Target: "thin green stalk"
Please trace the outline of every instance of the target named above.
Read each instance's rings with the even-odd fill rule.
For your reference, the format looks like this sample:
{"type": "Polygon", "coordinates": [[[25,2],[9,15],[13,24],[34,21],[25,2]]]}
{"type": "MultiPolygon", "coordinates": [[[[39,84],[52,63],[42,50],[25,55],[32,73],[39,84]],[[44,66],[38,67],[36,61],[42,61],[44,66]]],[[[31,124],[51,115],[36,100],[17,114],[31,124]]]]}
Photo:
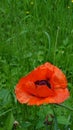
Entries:
{"type": "Polygon", "coordinates": [[[54,109],[54,105],[51,105],[53,111],[54,117],[54,124],[55,122],[54,126],[54,130],[58,130],[58,126],[57,117],[54,109]]]}
{"type": "Polygon", "coordinates": [[[50,53],[50,49],[51,45],[50,41],[50,37],[48,33],[48,32],[45,31],[44,34],[47,36],[49,48],[49,55],[50,53]]]}
{"type": "Polygon", "coordinates": [[[45,124],[46,128],[46,130],[48,130],[48,126],[49,125],[45,124]]]}
{"type": "Polygon", "coordinates": [[[55,105],[63,107],[71,111],[73,111],[73,109],[69,107],[62,104],[57,104],[55,105]]]}
{"type": "Polygon", "coordinates": [[[7,111],[4,112],[0,114],[0,117],[13,110],[17,108],[15,107],[16,108],[11,109],[13,108],[7,110],[7,111]]]}
{"type": "Polygon", "coordinates": [[[54,49],[54,61],[53,59],[55,65],[55,61],[56,59],[55,60],[56,55],[56,51],[58,38],[59,32],[59,26],[57,30],[57,31],[55,44],[54,49]]]}

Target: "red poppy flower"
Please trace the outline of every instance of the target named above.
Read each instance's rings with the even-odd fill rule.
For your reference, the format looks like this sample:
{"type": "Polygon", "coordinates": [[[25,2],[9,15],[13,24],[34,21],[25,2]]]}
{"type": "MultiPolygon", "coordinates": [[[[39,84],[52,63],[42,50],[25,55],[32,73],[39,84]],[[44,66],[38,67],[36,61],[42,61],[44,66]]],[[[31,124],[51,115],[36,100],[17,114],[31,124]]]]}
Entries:
{"type": "Polygon", "coordinates": [[[67,88],[67,81],[65,76],[61,70],[55,66],[47,62],[47,63],[44,64],[36,68],[26,76],[20,79],[17,85],[16,86],[15,91],[16,97],[20,103],[27,103],[29,105],[38,105],[50,103],[56,103],[58,104],[64,102],[64,100],[66,100],[69,96],[69,92],[67,88]]]}

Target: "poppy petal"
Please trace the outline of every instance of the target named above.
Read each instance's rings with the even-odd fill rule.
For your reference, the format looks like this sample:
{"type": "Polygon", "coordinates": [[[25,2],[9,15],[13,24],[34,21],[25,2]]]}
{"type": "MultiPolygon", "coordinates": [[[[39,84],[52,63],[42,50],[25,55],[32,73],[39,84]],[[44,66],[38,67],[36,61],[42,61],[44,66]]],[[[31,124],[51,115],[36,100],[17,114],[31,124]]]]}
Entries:
{"type": "Polygon", "coordinates": [[[50,103],[61,103],[65,101],[69,96],[69,92],[67,88],[67,80],[65,76],[61,70],[55,66],[50,63],[49,64],[48,62],[36,68],[32,71],[26,76],[20,79],[17,85],[16,86],[15,91],[16,97],[20,103],[27,103],[29,105],[38,105],[50,103]]]}
{"type": "Polygon", "coordinates": [[[55,67],[54,66],[54,71],[52,77],[50,81],[53,87],[56,88],[61,88],[59,87],[63,88],[66,88],[67,86],[67,80],[64,74],[59,68],[55,67]]]}
{"type": "Polygon", "coordinates": [[[17,87],[15,91],[16,96],[19,102],[22,103],[27,103],[30,99],[31,96],[27,93],[21,89],[17,87]]]}
{"type": "Polygon", "coordinates": [[[37,92],[37,96],[40,97],[45,97],[43,98],[53,96],[55,93],[55,91],[51,89],[50,89],[46,86],[45,85],[37,87],[36,92],[37,92]]]}
{"type": "Polygon", "coordinates": [[[55,103],[59,104],[63,102],[65,101],[63,100],[66,100],[69,96],[70,95],[68,89],[67,88],[63,90],[62,89],[56,90],[56,95],[54,97],[40,98],[36,100],[35,99],[35,98],[30,99],[28,105],[38,105],[51,103],[55,103]]]}
{"type": "Polygon", "coordinates": [[[39,98],[36,97],[31,95],[32,94],[29,94],[21,89],[20,90],[20,86],[19,89],[17,86],[17,89],[15,91],[16,96],[19,102],[23,104],[24,103],[30,104],[28,103],[31,102],[32,102],[33,105],[34,103],[35,102],[39,101],[39,98]]]}
{"type": "Polygon", "coordinates": [[[64,89],[56,89],[55,91],[56,93],[54,97],[47,98],[44,100],[46,104],[47,103],[59,103],[57,104],[64,102],[65,99],[66,101],[67,97],[68,99],[70,95],[68,89],[66,88],[64,89]]]}

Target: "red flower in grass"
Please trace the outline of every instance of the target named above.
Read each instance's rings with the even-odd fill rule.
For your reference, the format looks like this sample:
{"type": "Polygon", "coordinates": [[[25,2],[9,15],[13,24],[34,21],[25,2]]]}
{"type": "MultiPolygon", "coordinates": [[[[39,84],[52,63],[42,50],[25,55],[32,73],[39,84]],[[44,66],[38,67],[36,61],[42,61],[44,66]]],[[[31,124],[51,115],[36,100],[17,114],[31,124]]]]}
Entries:
{"type": "Polygon", "coordinates": [[[56,103],[58,104],[64,102],[64,100],[66,100],[69,96],[69,92],[67,88],[67,81],[65,76],[61,70],[55,66],[47,62],[47,63],[44,64],[36,68],[26,76],[20,79],[20,80],[16,86],[15,91],[16,97],[20,103],[27,103],[29,105],[38,105],[52,103],[56,103]]]}

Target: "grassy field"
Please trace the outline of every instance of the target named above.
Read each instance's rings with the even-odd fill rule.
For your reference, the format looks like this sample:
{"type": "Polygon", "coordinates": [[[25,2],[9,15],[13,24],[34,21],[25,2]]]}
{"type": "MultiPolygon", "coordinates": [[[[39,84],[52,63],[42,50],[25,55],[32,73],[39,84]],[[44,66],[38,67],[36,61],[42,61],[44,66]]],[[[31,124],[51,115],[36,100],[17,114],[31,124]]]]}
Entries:
{"type": "Polygon", "coordinates": [[[0,75],[0,130],[16,130],[14,129],[20,130],[69,130],[73,130],[73,111],[67,109],[62,107],[55,106],[55,110],[57,117],[58,125],[58,129],[57,129],[56,125],[57,123],[55,122],[54,121],[53,125],[49,125],[47,129],[45,125],[44,124],[45,119],[48,113],[49,114],[53,114],[53,112],[50,105],[43,105],[39,107],[34,106],[30,106],[19,104],[16,99],[14,91],[15,87],[15,86],[20,78],[25,75],[39,65],[40,65],[48,61],[52,63],[62,69],[63,72],[65,73],[68,80],[68,86],[70,93],[70,98],[66,101],[63,104],[73,109],[73,54],[73,2],[70,0],[0,0],[0,70],[1,68],[0,75]],[[18,123],[16,129],[13,125],[16,120],[18,123]]]}

